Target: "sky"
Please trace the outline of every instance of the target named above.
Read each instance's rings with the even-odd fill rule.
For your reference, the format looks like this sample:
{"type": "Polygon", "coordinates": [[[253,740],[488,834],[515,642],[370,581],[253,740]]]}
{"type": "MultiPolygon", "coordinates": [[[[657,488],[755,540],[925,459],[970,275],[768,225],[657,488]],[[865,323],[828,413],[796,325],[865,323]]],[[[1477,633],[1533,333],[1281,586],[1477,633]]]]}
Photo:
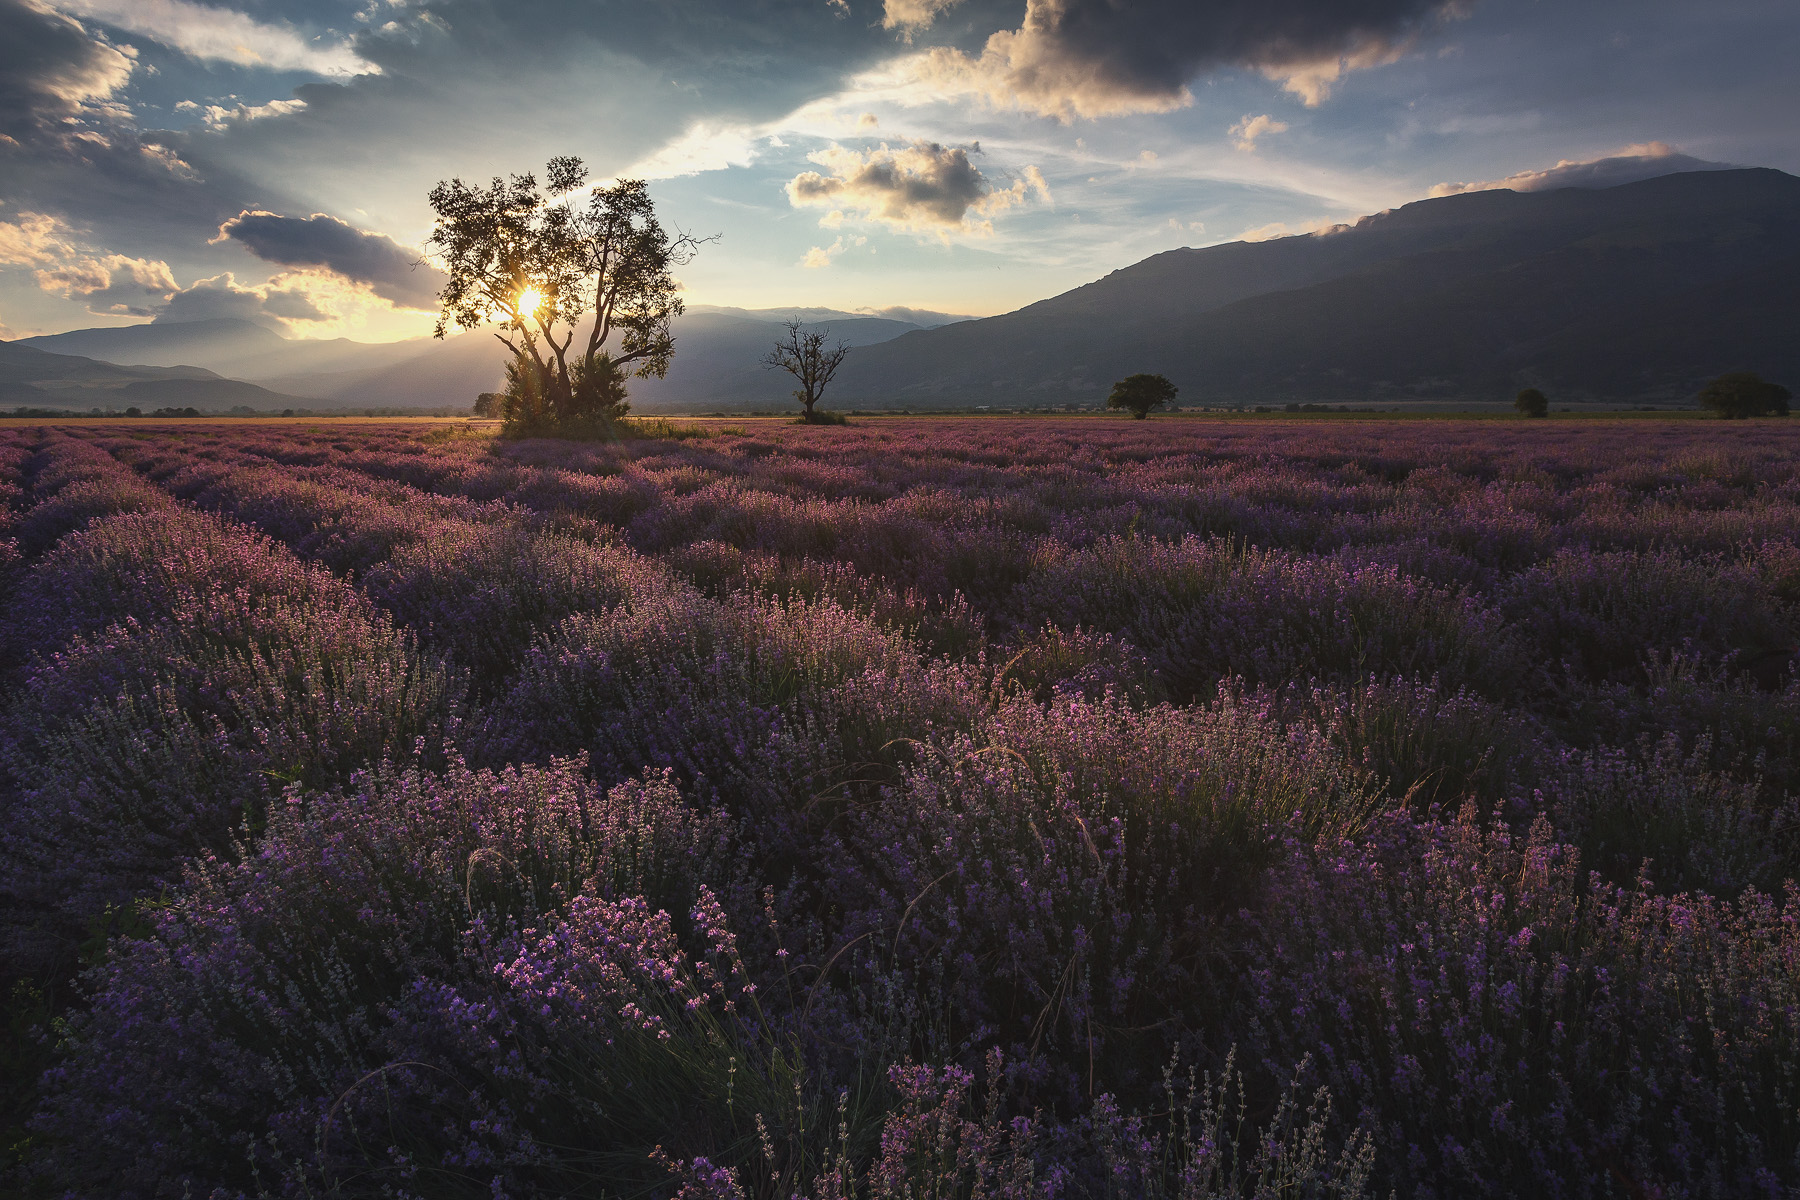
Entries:
{"type": "Polygon", "coordinates": [[[1800,169],[1800,6],[1786,0],[931,0],[0,0],[0,339],[102,325],[242,316],[289,336],[390,340],[430,333],[439,278],[417,260],[432,223],[426,195],[438,180],[538,172],[553,155],[579,155],[597,178],[645,178],[665,224],[714,240],[679,273],[690,304],[983,314],[1011,311],[1170,248],[1305,233],[1419,199],[1469,187],[1596,185],[1721,164],[1800,169]]]}

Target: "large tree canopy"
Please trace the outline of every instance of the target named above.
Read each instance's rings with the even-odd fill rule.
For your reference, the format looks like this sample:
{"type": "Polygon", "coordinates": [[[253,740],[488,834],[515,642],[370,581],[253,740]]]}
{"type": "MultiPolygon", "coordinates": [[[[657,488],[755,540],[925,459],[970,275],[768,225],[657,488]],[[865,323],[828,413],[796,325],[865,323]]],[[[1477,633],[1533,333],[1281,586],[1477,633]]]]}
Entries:
{"type": "Polygon", "coordinates": [[[673,268],[691,261],[704,239],[662,228],[643,180],[621,180],[609,186],[587,187],[587,171],[580,158],[558,157],[548,163],[544,186],[532,174],[493,179],[486,189],[455,179],[437,184],[428,197],[438,222],[426,242],[448,273],[435,335],[494,323],[497,336],[514,355],[509,371],[507,419],[523,425],[608,420],[624,411],[624,378],[665,375],[675,350],[669,323],[684,310],[673,268]]]}
{"type": "Polygon", "coordinates": [[[1789,414],[1791,394],[1785,387],[1763,380],[1759,375],[1748,372],[1736,372],[1723,375],[1709,382],[1698,397],[1702,406],[1727,419],[1772,415],[1785,416],[1789,414]]]}
{"type": "Polygon", "coordinates": [[[1151,411],[1158,410],[1173,402],[1179,391],[1166,377],[1159,374],[1138,373],[1119,380],[1113,387],[1107,402],[1108,408],[1129,410],[1135,419],[1144,420],[1151,411]]]}

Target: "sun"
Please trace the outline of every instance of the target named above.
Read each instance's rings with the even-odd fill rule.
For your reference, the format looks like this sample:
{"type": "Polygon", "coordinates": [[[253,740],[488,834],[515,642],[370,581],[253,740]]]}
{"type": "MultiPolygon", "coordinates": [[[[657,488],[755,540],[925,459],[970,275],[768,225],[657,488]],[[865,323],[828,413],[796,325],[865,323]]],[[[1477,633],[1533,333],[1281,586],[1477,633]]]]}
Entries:
{"type": "Polygon", "coordinates": [[[544,294],[536,288],[529,287],[520,292],[518,299],[518,310],[522,316],[536,313],[541,307],[545,300],[544,294]]]}

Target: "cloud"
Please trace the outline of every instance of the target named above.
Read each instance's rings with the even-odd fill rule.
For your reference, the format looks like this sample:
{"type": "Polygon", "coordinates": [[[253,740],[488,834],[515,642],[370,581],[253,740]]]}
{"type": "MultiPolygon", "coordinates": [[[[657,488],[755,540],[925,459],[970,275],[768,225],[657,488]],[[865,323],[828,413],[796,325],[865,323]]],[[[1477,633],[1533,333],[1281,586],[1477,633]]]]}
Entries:
{"type": "Polygon", "coordinates": [[[273,70],[304,71],[333,78],[374,72],[380,69],[359,57],[345,38],[310,38],[292,26],[261,22],[244,13],[180,0],[48,0],[53,7],[72,17],[85,18],[147,37],[194,58],[273,70]]]}
{"type": "Polygon", "coordinates": [[[1014,107],[1064,119],[1169,111],[1192,103],[1187,82],[1205,69],[1234,66],[1255,70],[1279,81],[1309,105],[1319,104],[1346,72],[1389,63],[1409,49],[1424,28],[1460,11],[1460,0],[1154,0],[1126,5],[1110,0],[1029,0],[1021,27],[992,34],[977,57],[953,48],[932,49],[918,64],[922,84],[981,95],[1001,107],[1014,107]]]}
{"type": "Polygon", "coordinates": [[[619,171],[620,177],[653,180],[682,177],[733,167],[750,166],[764,147],[775,148],[785,144],[762,128],[743,125],[724,126],[702,122],[691,127],[647,157],[619,171]]]}
{"type": "Polygon", "coordinates": [[[153,316],[179,287],[165,262],[97,252],[83,244],[72,228],[54,216],[27,211],[14,222],[0,222],[0,265],[29,268],[40,290],[83,303],[91,313],[105,315],[153,316]]]}
{"type": "Polygon", "coordinates": [[[92,258],[79,258],[56,266],[38,269],[34,274],[40,289],[82,301],[90,312],[101,315],[122,315],[149,317],[162,310],[178,287],[166,263],[113,254],[92,258]]]}
{"type": "Polygon", "coordinates": [[[29,269],[40,290],[79,302],[96,315],[148,317],[164,323],[230,317],[252,320],[281,332],[295,322],[344,324],[349,316],[367,317],[371,306],[387,307],[373,296],[368,282],[348,280],[339,274],[305,270],[283,272],[260,284],[240,285],[230,272],[204,278],[183,289],[165,261],[107,253],[93,249],[68,224],[53,216],[27,211],[11,222],[0,221],[0,265],[29,269]]]}
{"type": "Polygon", "coordinates": [[[956,5],[960,0],[884,0],[884,11],[882,27],[888,29],[899,29],[907,33],[928,27],[934,22],[938,14],[956,5]]]}
{"type": "Polygon", "coordinates": [[[944,313],[939,311],[902,306],[890,306],[882,308],[863,308],[856,311],[872,316],[911,323],[925,327],[932,327],[974,319],[970,316],[944,313]]]}
{"type": "Polygon", "coordinates": [[[1676,173],[1728,169],[1731,164],[1706,161],[1684,154],[1667,143],[1655,141],[1626,147],[1611,155],[1588,160],[1561,160],[1553,167],[1535,171],[1525,171],[1505,178],[1483,182],[1440,183],[1430,190],[1433,197],[1488,190],[1539,191],[1570,187],[1587,188],[1606,188],[1676,173]]]}
{"type": "Polygon", "coordinates": [[[24,211],[15,222],[0,222],[0,265],[37,267],[67,259],[76,253],[71,241],[74,232],[56,216],[24,211]]]}
{"type": "Polygon", "coordinates": [[[284,100],[277,99],[255,106],[240,103],[228,108],[220,105],[208,105],[202,106],[190,101],[184,101],[176,105],[176,111],[194,111],[200,113],[206,126],[211,129],[220,129],[230,124],[248,122],[272,117],[287,116],[304,110],[307,104],[300,99],[284,100]]]}
{"type": "Polygon", "coordinates": [[[155,323],[174,323],[230,317],[254,321],[283,333],[291,322],[324,322],[338,319],[321,301],[333,290],[328,282],[291,274],[278,276],[261,285],[241,286],[229,271],[181,288],[166,262],[115,255],[77,256],[33,272],[40,289],[84,304],[88,311],[97,315],[153,318],[155,323]]]}
{"type": "Polygon", "coordinates": [[[1324,236],[1346,230],[1352,226],[1327,220],[1321,220],[1316,222],[1293,225],[1283,222],[1275,222],[1243,231],[1233,240],[1245,242],[1258,242],[1297,236],[1324,236]]]}
{"type": "Polygon", "coordinates": [[[367,286],[374,294],[399,307],[428,311],[436,309],[436,296],[444,281],[443,273],[429,266],[415,266],[420,256],[383,235],[365,231],[325,214],[316,213],[303,219],[261,211],[246,211],[220,225],[218,238],[235,241],[265,261],[288,266],[325,268],[348,280],[367,286]]]}
{"type": "Polygon", "coordinates": [[[41,124],[72,116],[90,103],[108,99],[128,82],[135,64],[132,53],[94,38],[76,21],[26,0],[0,0],[0,132],[11,140],[34,131],[41,124]]]}
{"type": "Polygon", "coordinates": [[[232,273],[226,272],[216,276],[199,280],[189,287],[176,292],[156,316],[154,323],[167,324],[226,318],[249,320],[280,331],[281,320],[267,310],[264,289],[239,287],[232,273]]]}
{"type": "Polygon", "coordinates": [[[284,334],[295,334],[300,323],[311,327],[303,331],[311,337],[356,327],[371,317],[373,308],[386,308],[364,287],[331,274],[305,270],[279,273],[261,284],[240,284],[230,271],[202,279],[174,293],[155,317],[155,322],[164,324],[224,318],[250,320],[284,334]]]}
{"type": "Polygon", "coordinates": [[[878,149],[862,152],[835,144],[809,155],[809,160],[828,169],[829,175],[809,170],[790,181],[787,190],[792,205],[830,208],[824,222],[830,228],[841,222],[845,210],[904,230],[946,233],[955,230],[976,233],[991,232],[991,215],[1027,201],[1033,194],[1048,200],[1048,188],[1037,167],[1028,167],[1010,187],[998,190],[970,160],[970,152],[979,153],[979,146],[957,147],[919,140],[895,149],[884,142],[878,149]]]}
{"type": "Polygon", "coordinates": [[[837,256],[852,248],[865,245],[868,239],[863,236],[847,237],[839,236],[830,247],[811,247],[801,261],[801,266],[811,269],[817,269],[829,267],[837,256]]]}
{"type": "MultiPolygon", "coordinates": [[[[1303,52],[1290,59],[1277,55],[1269,62],[1256,64],[1256,69],[1267,78],[1279,83],[1289,92],[1299,97],[1306,107],[1317,107],[1329,98],[1336,85],[1348,74],[1354,71],[1374,69],[1394,63],[1412,51],[1418,42],[1418,32],[1391,34],[1359,31],[1351,34],[1339,49],[1314,55],[1303,52]]],[[[1452,4],[1442,10],[1445,16],[1455,15],[1458,10],[1452,4]]]]}
{"type": "Polygon", "coordinates": [[[1246,152],[1255,152],[1259,137],[1281,133],[1290,129],[1289,125],[1266,114],[1254,116],[1247,114],[1227,132],[1237,149],[1246,152]]]}
{"type": "Polygon", "coordinates": [[[321,306],[317,294],[298,286],[270,286],[263,293],[263,311],[270,315],[288,321],[324,322],[335,319],[335,315],[321,306]]]}

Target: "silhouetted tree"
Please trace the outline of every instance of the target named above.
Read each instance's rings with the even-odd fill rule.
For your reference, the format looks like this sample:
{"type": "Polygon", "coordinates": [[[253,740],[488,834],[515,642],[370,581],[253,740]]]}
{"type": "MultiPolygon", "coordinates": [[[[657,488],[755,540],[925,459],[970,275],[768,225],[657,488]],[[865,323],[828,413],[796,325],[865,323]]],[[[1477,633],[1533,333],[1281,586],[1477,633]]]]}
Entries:
{"type": "Polygon", "coordinates": [[[796,319],[782,323],[786,333],[761,360],[766,369],[782,369],[792,375],[800,385],[791,395],[804,407],[802,420],[808,423],[820,422],[822,418],[813,409],[847,355],[849,347],[841,342],[830,348],[825,347],[826,330],[804,330],[801,320],[796,319]]]}
{"type": "Polygon", "coordinates": [[[1723,375],[1709,382],[1699,395],[1700,404],[1726,420],[1768,415],[1789,416],[1791,395],[1787,388],[1764,380],[1756,373],[1736,372],[1723,375]]]}
{"type": "Polygon", "coordinates": [[[665,375],[674,351],[670,322],[685,310],[672,269],[690,262],[706,239],[663,230],[643,180],[624,180],[585,192],[585,203],[577,203],[588,173],[579,157],[552,158],[543,188],[531,174],[493,179],[485,190],[457,179],[439,183],[428,196],[438,222],[426,242],[450,276],[440,294],[441,313],[434,333],[441,339],[451,325],[469,330],[490,322],[500,325],[495,335],[512,353],[502,415],[514,429],[608,425],[626,412],[625,378],[665,375]]]}
{"type": "Polygon", "coordinates": [[[1129,410],[1135,419],[1146,419],[1150,412],[1164,407],[1176,398],[1178,390],[1167,378],[1159,374],[1137,373],[1115,383],[1107,400],[1107,408],[1129,410]]]}
{"type": "Polygon", "coordinates": [[[1527,417],[1540,418],[1547,416],[1549,409],[1549,401],[1543,392],[1535,388],[1525,388],[1518,393],[1513,404],[1516,410],[1527,417]]]}

